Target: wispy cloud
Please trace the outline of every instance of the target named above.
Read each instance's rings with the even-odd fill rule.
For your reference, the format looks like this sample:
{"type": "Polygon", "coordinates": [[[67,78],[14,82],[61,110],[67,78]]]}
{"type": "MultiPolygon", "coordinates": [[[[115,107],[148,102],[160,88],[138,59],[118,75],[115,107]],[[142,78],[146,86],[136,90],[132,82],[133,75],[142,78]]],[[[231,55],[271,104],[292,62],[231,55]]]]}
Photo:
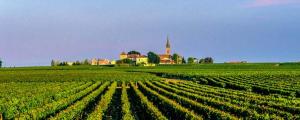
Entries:
{"type": "Polygon", "coordinates": [[[264,7],[268,6],[283,5],[296,3],[300,3],[300,0],[256,0],[244,6],[249,7],[264,7]]]}

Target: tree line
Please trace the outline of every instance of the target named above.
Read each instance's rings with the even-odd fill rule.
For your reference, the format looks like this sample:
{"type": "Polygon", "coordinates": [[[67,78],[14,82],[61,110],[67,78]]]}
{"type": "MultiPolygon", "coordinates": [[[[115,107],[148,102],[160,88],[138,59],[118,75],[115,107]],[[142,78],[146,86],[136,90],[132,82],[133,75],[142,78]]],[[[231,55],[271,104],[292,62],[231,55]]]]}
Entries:
{"type": "Polygon", "coordinates": [[[61,61],[63,62],[52,60],[51,62],[51,66],[66,66],[75,65],[73,66],[82,65],[91,65],[88,59],[83,60],[85,61],[81,61],[71,62],[72,63],[65,61],[61,61]]]}
{"type": "Polygon", "coordinates": [[[214,61],[212,57],[207,57],[198,59],[193,57],[189,57],[188,60],[188,64],[210,64],[214,63],[214,61]]]}

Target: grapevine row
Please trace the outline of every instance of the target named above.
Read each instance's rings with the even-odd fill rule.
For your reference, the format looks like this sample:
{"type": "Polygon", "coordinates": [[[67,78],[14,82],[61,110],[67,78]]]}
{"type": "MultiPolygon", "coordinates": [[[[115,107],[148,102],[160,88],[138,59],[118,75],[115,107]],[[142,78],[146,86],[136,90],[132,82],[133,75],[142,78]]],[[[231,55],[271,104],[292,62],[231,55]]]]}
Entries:
{"type": "Polygon", "coordinates": [[[140,100],[140,104],[145,108],[145,112],[151,115],[152,118],[153,116],[153,119],[162,120],[167,120],[167,118],[161,113],[159,109],[154,106],[153,103],[152,103],[148,100],[146,96],[144,96],[142,92],[138,89],[137,90],[137,86],[133,85],[135,84],[131,82],[130,85],[131,85],[131,89],[133,89],[135,93],[139,98],[140,100]]]}
{"type": "Polygon", "coordinates": [[[122,93],[121,97],[122,109],[122,113],[123,117],[121,118],[124,120],[133,120],[135,119],[133,115],[132,114],[131,109],[130,111],[130,106],[131,106],[129,101],[127,91],[127,87],[125,82],[122,82],[122,93]]]}
{"type": "Polygon", "coordinates": [[[90,120],[102,120],[103,118],[104,112],[107,110],[110,103],[112,99],[112,97],[116,90],[117,84],[117,82],[113,82],[108,91],[102,96],[100,101],[98,103],[94,111],[89,115],[87,119],[90,120]]]}

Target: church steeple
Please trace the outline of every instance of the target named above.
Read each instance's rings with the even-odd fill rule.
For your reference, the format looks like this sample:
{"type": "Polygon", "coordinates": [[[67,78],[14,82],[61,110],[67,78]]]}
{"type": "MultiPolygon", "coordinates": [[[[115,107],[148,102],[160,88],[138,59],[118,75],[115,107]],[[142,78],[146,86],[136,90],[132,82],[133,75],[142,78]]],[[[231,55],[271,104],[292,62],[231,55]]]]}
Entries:
{"type": "Polygon", "coordinates": [[[170,48],[170,45],[169,36],[167,36],[167,41],[166,48],[170,48]]]}
{"type": "Polygon", "coordinates": [[[169,55],[170,55],[171,49],[169,38],[169,36],[167,36],[166,50],[166,54],[169,55]]]}

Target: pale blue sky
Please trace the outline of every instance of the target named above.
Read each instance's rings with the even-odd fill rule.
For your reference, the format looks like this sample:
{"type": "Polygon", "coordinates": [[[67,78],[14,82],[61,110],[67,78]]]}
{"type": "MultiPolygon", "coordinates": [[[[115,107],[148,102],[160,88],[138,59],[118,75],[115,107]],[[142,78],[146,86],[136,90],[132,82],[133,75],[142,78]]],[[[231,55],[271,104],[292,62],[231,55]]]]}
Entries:
{"type": "Polygon", "coordinates": [[[18,66],[49,65],[51,59],[66,60],[79,60],[87,58],[102,58],[117,59],[119,53],[123,51],[136,50],[140,51],[145,54],[149,51],[153,51],[159,53],[163,53],[167,34],[169,34],[173,51],[181,54],[186,57],[193,56],[198,58],[208,56],[214,57],[217,62],[244,60],[252,62],[267,62],[300,61],[300,17],[300,0],[190,0],[186,1],[182,0],[74,0],[0,0],[0,58],[2,58],[6,66],[18,66]]]}

